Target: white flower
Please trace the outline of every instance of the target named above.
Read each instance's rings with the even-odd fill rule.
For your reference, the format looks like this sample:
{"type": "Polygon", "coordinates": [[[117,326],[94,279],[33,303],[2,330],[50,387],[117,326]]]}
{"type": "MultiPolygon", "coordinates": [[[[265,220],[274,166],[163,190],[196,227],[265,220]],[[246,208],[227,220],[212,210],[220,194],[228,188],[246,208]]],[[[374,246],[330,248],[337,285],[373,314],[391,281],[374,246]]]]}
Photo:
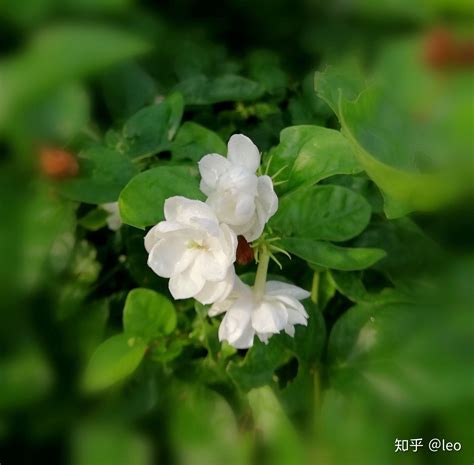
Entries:
{"type": "Polygon", "coordinates": [[[278,333],[283,330],[290,336],[294,337],[294,325],[299,324],[306,326],[308,315],[304,307],[299,301],[309,297],[310,293],[296,286],[282,282],[270,281],[266,282],[266,291],[262,298],[258,298],[251,288],[236,278],[235,288],[226,300],[214,304],[209,311],[210,317],[226,312],[219,329],[219,337],[221,341],[225,340],[234,347],[240,349],[252,347],[254,336],[257,335],[261,341],[267,343],[272,334],[278,333]]]}
{"type": "Polygon", "coordinates": [[[200,186],[202,192],[208,196],[207,204],[211,206],[220,221],[230,226],[237,235],[242,235],[250,242],[260,237],[266,223],[277,210],[278,206],[278,199],[273,189],[272,179],[268,176],[257,176],[256,172],[260,164],[260,154],[257,148],[249,138],[240,134],[232,136],[228,143],[228,153],[226,158],[218,154],[210,154],[203,157],[199,163],[199,168],[202,178],[200,186]]]}
{"type": "Polygon", "coordinates": [[[100,208],[104,210],[107,214],[106,220],[108,228],[113,231],[117,231],[122,226],[122,222],[120,214],[118,202],[112,202],[110,203],[100,204],[100,208]]]}
{"type": "Polygon", "coordinates": [[[149,254],[148,264],[156,274],[169,279],[169,289],[175,299],[183,299],[193,297],[204,304],[212,303],[227,297],[233,287],[235,275],[233,264],[235,260],[237,241],[236,237],[232,230],[224,224],[220,224],[210,207],[201,201],[187,199],[183,197],[178,196],[169,198],[165,202],[164,209],[165,221],[160,222],[149,231],[145,238],[145,247],[149,254]]]}

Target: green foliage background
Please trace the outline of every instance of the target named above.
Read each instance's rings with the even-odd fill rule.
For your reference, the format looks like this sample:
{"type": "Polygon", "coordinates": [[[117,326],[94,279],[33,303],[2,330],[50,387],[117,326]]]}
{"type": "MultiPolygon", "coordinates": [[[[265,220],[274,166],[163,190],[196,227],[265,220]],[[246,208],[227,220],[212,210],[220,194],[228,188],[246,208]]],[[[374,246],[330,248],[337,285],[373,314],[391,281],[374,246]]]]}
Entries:
{"type": "MultiPolygon", "coordinates": [[[[434,28],[444,27],[461,43],[469,43],[474,12],[469,1],[457,0],[375,2],[367,0],[343,2],[233,1],[228,2],[99,0],[4,0],[0,5],[1,50],[0,71],[0,463],[65,463],[74,465],[223,464],[320,465],[465,464],[474,456],[473,427],[474,373],[473,369],[474,227],[472,208],[474,177],[474,102],[472,62],[436,67],[427,58],[434,28]],[[192,301],[171,301],[166,282],[147,268],[143,239],[146,229],[163,219],[163,201],[172,194],[200,198],[197,162],[205,153],[226,153],[226,140],[235,132],[250,136],[263,153],[263,165],[275,179],[281,207],[268,226],[293,259],[281,256],[282,270],[273,263],[270,274],[310,290],[308,327],[297,327],[295,338],[280,334],[243,352],[217,341],[218,320],[207,317],[207,308],[192,301]],[[77,157],[80,173],[71,179],[52,179],[41,170],[40,147],[62,148],[77,157]],[[118,201],[124,226],[116,233],[107,229],[102,203],[118,201]],[[428,452],[427,443],[432,437],[463,444],[460,452],[428,452]],[[424,447],[417,452],[395,453],[395,439],[424,438],[424,447]]],[[[251,264],[237,269],[243,280],[252,283],[256,266],[251,264]]]]}

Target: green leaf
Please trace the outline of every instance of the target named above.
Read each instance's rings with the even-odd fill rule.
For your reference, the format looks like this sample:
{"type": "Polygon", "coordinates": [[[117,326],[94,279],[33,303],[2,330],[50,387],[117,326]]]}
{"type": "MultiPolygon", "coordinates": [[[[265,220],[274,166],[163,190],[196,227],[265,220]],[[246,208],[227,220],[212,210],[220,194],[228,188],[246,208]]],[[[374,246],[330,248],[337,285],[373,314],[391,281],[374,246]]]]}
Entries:
{"type": "Polygon", "coordinates": [[[168,363],[173,360],[177,358],[182,352],[186,345],[186,342],[181,339],[175,339],[168,341],[161,341],[153,346],[150,353],[151,360],[156,361],[160,363],[168,363]]]}
{"type": "Polygon", "coordinates": [[[396,220],[379,222],[374,222],[355,240],[353,245],[357,247],[382,247],[387,253],[386,257],[373,267],[386,273],[388,277],[399,286],[403,285],[417,286],[416,281],[423,281],[425,276],[430,274],[432,270],[439,267],[443,253],[439,246],[429,237],[409,218],[401,218],[396,220]]]}
{"type": "Polygon", "coordinates": [[[242,362],[238,364],[232,361],[228,364],[227,369],[228,374],[241,389],[245,391],[271,383],[272,381],[274,370],[288,361],[291,357],[291,351],[283,346],[278,340],[278,336],[272,336],[267,344],[262,343],[256,336],[254,340],[254,345],[250,348],[242,362]]]}
{"type": "Polygon", "coordinates": [[[173,160],[181,160],[185,159],[197,162],[205,155],[210,153],[225,154],[227,150],[226,145],[216,133],[198,124],[191,122],[185,122],[179,129],[173,142],[171,148],[172,156],[173,160]]]}
{"type": "Polygon", "coordinates": [[[184,101],[183,96],[179,93],[175,92],[166,97],[163,103],[167,104],[170,109],[170,115],[168,125],[168,139],[171,140],[173,139],[180,125],[183,116],[184,108],[184,101]]]}
{"type": "Polygon", "coordinates": [[[248,58],[249,76],[265,88],[265,91],[273,95],[283,93],[288,85],[288,78],[284,71],[281,68],[278,55],[275,54],[266,50],[255,50],[248,58]]]}
{"type": "Polygon", "coordinates": [[[251,390],[248,394],[248,399],[254,419],[256,428],[261,434],[261,440],[268,455],[264,455],[270,464],[277,465],[300,464],[306,462],[307,456],[306,445],[283,409],[277,397],[269,386],[266,386],[251,390]]]}
{"type": "Polygon", "coordinates": [[[177,318],[174,307],[168,299],[160,294],[152,290],[143,288],[137,288],[129,292],[125,304],[123,316],[124,332],[130,337],[134,337],[141,338],[147,343],[164,335],[168,335],[172,333],[176,327],[177,318]]]}
{"type": "Polygon", "coordinates": [[[385,251],[381,249],[369,248],[353,248],[337,246],[328,242],[320,241],[305,238],[295,237],[282,239],[281,244],[287,251],[313,264],[327,268],[345,271],[358,270],[364,269],[371,266],[382,258],[386,256],[385,251]]]}
{"type": "Polygon", "coordinates": [[[145,106],[152,104],[157,94],[156,84],[152,77],[141,67],[137,64],[133,62],[127,62],[114,67],[106,71],[101,78],[101,82],[106,104],[111,114],[118,120],[123,120],[129,118],[145,106]]]}
{"type": "Polygon", "coordinates": [[[402,294],[391,293],[388,300],[379,299],[375,302],[362,302],[352,307],[338,319],[332,330],[328,348],[328,365],[332,384],[344,393],[361,390],[372,398],[398,409],[403,406],[410,410],[416,405],[425,407],[431,411],[435,405],[442,409],[450,405],[460,405],[460,399],[471,399],[473,390],[472,370],[468,369],[472,359],[472,350],[469,342],[472,338],[472,288],[470,284],[472,273],[472,260],[457,261],[454,268],[447,264],[430,283],[428,294],[419,290],[415,303],[402,294]]]}
{"type": "Polygon", "coordinates": [[[383,369],[390,369],[395,362],[393,355],[400,346],[402,333],[404,343],[412,340],[419,325],[417,307],[400,301],[393,300],[388,302],[367,302],[359,303],[351,308],[339,318],[332,329],[328,345],[328,359],[333,379],[344,386],[354,385],[366,374],[377,371],[381,367],[379,362],[383,360],[383,369]],[[376,366],[371,363],[379,361],[376,366]]]}
{"type": "Polygon", "coordinates": [[[80,24],[63,24],[46,28],[22,53],[0,63],[0,99],[2,103],[0,111],[0,127],[12,117],[14,112],[31,103],[37,98],[55,89],[63,83],[90,75],[119,61],[145,52],[148,46],[140,39],[123,31],[103,26],[80,24]]]}
{"type": "Polygon", "coordinates": [[[106,224],[107,216],[107,212],[101,208],[95,208],[90,210],[87,214],[78,219],[78,224],[88,230],[92,231],[96,231],[107,225],[106,224]]]}
{"type": "Polygon", "coordinates": [[[61,193],[68,198],[82,202],[96,204],[112,202],[117,201],[120,193],[123,188],[132,177],[136,174],[137,170],[128,158],[123,155],[108,148],[98,145],[94,145],[79,154],[78,160],[80,167],[79,175],[75,178],[58,182],[57,185],[61,193]]]}
{"type": "MultiPolygon", "coordinates": [[[[81,360],[88,361],[97,347],[103,340],[109,314],[109,299],[105,298],[98,301],[88,302],[87,309],[81,308],[81,311],[77,312],[70,320],[71,324],[68,328],[70,332],[66,332],[65,336],[69,341],[73,341],[77,346],[81,356],[81,360]]],[[[70,306],[70,301],[65,304],[70,306]]]]}
{"type": "Polygon", "coordinates": [[[367,85],[366,81],[362,75],[360,68],[347,64],[337,67],[329,66],[322,72],[316,72],[314,78],[314,88],[317,94],[329,105],[336,115],[339,115],[339,103],[341,99],[351,101],[355,100],[367,85]]]}
{"type": "Polygon", "coordinates": [[[384,210],[384,198],[377,185],[364,173],[353,175],[338,175],[332,176],[326,180],[325,180],[320,184],[340,185],[360,194],[368,201],[371,206],[372,212],[378,214],[382,214],[384,210]]]}
{"type": "Polygon", "coordinates": [[[327,185],[299,189],[282,197],[278,211],[270,222],[270,226],[284,237],[293,236],[324,240],[341,241],[347,240],[361,233],[369,223],[371,212],[370,204],[360,195],[344,187],[327,185]]]}
{"type": "Polygon", "coordinates": [[[145,438],[138,434],[132,429],[120,423],[117,419],[99,420],[95,417],[86,423],[81,424],[74,432],[72,436],[72,463],[75,465],[151,465],[152,461],[152,449],[151,445],[145,438]]]}
{"type": "Polygon", "coordinates": [[[140,287],[150,288],[162,293],[168,292],[167,282],[152,271],[150,267],[143,265],[147,262],[148,254],[144,246],[144,235],[142,230],[124,225],[120,231],[125,247],[125,252],[127,259],[125,263],[128,271],[135,282],[140,287]]]}
{"type": "Polygon", "coordinates": [[[234,348],[226,344],[224,346],[218,338],[217,323],[216,319],[209,319],[207,316],[209,308],[208,306],[195,301],[194,306],[198,318],[194,320],[193,327],[193,331],[190,336],[194,340],[199,341],[198,344],[204,346],[208,353],[208,358],[216,362],[225,363],[225,357],[232,351],[237,351],[234,348]]]}
{"type": "Polygon", "coordinates": [[[178,91],[184,96],[185,104],[192,105],[205,105],[228,101],[244,101],[257,99],[263,95],[264,90],[262,86],[254,81],[237,75],[228,74],[211,79],[201,75],[187,79],[179,83],[174,89],[178,91]]]}
{"type": "MultiPolygon", "coordinates": [[[[16,188],[18,184],[17,172],[13,173],[4,166],[0,182],[2,202],[1,215],[4,219],[5,224],[0,233],[2,245],[2,253],[5,257],[0,270],[0,281],[2,285],[2,292],[8,296],[8,289],[20,289],[28,294],[50,282],[51,276],[47,271],[51,266],[58,272],[63,272],[70,262],[72,250],[75,244],[74,235],[76,222],[75,215],[75,206],[70,202],[58,196],[51,196],[50,184],[36,183],[28,185],[25,179],[21,195],[16,188]],[[21,245],[15,245],[21,233],[21,245]]],[[[8,318],[11,314],[5,312],[4,316],[8,318]]],[[[0,326],[4,325],[0,320],[0,326]]]]}
{"type": "MultiPolygon", "coordinates": [[[[312,291],[312,300],[316,303],[321,312],[324,312],[328,304],[332,299],[336,292],[336,288],[333,281],[330,279],[329,271],[325,270],[320,271],[315,271],[313,276],[312,291]]],[[[319,267],[321,265],[316,265],[312,264],[312,268],[319,267]]]]}
{"type": "Polygon", "coordinates": [[[41,99],[32,107],[27,109],[10,123],[24,132],[24,136],[31,139],[61,146],[70,142],[75,137],[87,126],[90,116],[90,105],[89,96],[84,87],[76,83],[70,83],[60,87],[45,98],[41,99]]]}
{"type": "Polygon", "coordinates": [[[351,354],[356,355],[360,355],[362,351],[366,352],[375,342],[375,337],[370,338],[370,334],[375,335],[375,329],[370,329],[375,327],[375,315],[380,306],[368,303],[363,303],[351,307],[336,323],[331,333],[329,341],[330,358],[333,363],[341,362],[345,359],[351,357],[351,354]],[[365,333],[366,337],[360,338],[360,331],[365,327],[365,333]]]}
{"type": "Polygon", "coordinates": [[[295,336],[291,337],[285,334],[281,334],[281,340],[283,345],[294,353],[300,362],[305,366],[313,366],[319,361],[324,348],[326,337],[326,330],[325,323],[320,310],[312,301],[308,299],[303,302],[305,308],[308,313],[308,326],[295,325],[295,336]]]}
{"type": "Polygon", "coordinates": [[[176,382],[171,385],[169,398],[171,415],[169,419],[167,431],[176,462],[183,465],[208,465],[213,464],[242,465],[250,463],[250,444],[239,429],[236,416],[229,404],[221,395],[199,383],[190,383],[186,385],[176,382]]]}
{"type": "Polygon", "coordinates": [[[353,154],[350,143],[337,131],[315,126],[313,130],[313,135],[311,139],[303,145],[293,165],[288,182],[288,190],[304,185],[314,184],[323,179],[338,174],[355,174],[361,171],[361,169],[353,154]]]}
{"type": "Polygon", "coordinates": [[[142,360],[147,348],[146,344],[140,339],[131,338],[125,334],[120,334],[111,337],[102,343],[96,350],[91,358],[84,374],[83,383],[83,388],[87,391],[98,391],[109,387],[122,380],[134,372],[142,360]]]}
{"type": "Polygon", "coordinates": [[[64,8],[74,13],[87,14],[95,14],[97,15],[101,13],[106,14],[122,14],[130,7],[134,0],[64,0],[64,8]]]}
{"type": "MultiPolygon", "coordinates": [[[[308,125],[301,125],[284,128],[280,133],[280,144],[269,151],[269,160],[271,157],[271,161],[268,174],[273,175],[280,171],[282,174],[278,176],[277,181],[289,178],[294,162],[303,146],[313,137],[314,131],[316,126],[308,125]]],[[[286,188],[284,187],[280,189],[283,193],[286,188]]]]}
{"type": "Polygon", "coordinates": [[[354,272],[343,272],[334,270],[330,270],[330,275],[338,291],[349,299],[354,302],[369,300],[374,297],[366,289],[361,278],[360,273],[354,272]]]}
{"type": "Polygon", "coordinates": [[[387,49],[384,53],[387,54],[378,66],[376,83],[368,87],[356,73],[330,68],[316,75],[315,84],[316,92],[333,108],[339,119],[343,133],[351,143],[358,162],[383,192],[386,199],[385,211],[388,217],[401,216],[412,210],[430,211],[439,208],[472,189],[472,164],[469,160],[471,130],[467,121],[472,121],[472,92],[467,90],[467,80],[460,73],[447,76],[434,74],[421,62],[421,44],[408,42],[387,49]]]}
{"type": "Polygon", "coordinates": [[[283,193],[304,185],[311,185],[325,178],[338,174],[354,174],[360,172],[361,168],[353,154],[351,144],[337,131],[318,126],[302,125],[285,128],[280,135],[280,144],[271,150],[269,155],[270,163],[270,174],[274,174],[281,170],[276,180],[280,181],[284,179],[288,180],[278,189],[283,193]]]}
{"type": "Polygon", "coordinates": [[[101,268],[101,264],[97,259],[97,249],[90,243],[83,239],[75,242],[74,247],[67,263],[68,266],[67,271],[74,279],[66,281],[58,290],[59,305],[56,309],[56,315],[58,320],[66,320],[74,315],[81,307],[82,301],[90,291],[92,285],[96,282],[99,277],[101,268]]]}
{"type": "Polygon", "coordinates": [[[141,173],[133,178],[120,194],[119,203],[121,216],[124,223],[143,229],[147,226],[155,225],[164,218],[164,214],[163,209],[165,200],[172,196],[179,195],[194,199],[202,199],[203,197],[199,189],[199,185],[198,181],[191,173],[190,169],[182,166],[158,167],[141,173]]]}
{"type": "Polygon", "coordinates": [[[303,80],[299,91],[295,96],[290,98],[288,105],[288,109],[291,117],[291,121],[293,125],[315,124],[318,125],[325,126],[327,121],[332,115],[332,109],[314,93],[314,73],[309,73],[303,80]]]}
{"type": "MultiPolygon", "coordinates": [[[[304,417],[307,412],[314,410],[315,389],[318,389],[317,384],[319,380],[318,366],[314,367],[310,367],[303,363],[297,363],[297,372],[295,377],[294,372],[296,365],[295,360],[289,361],[289,366],[293,367],[293,371],[289,373],[290,379],[285,379],[279,375],[281,371],[277,372],[279,387],[274,390],[280,401],[284,410],[290,417],[295,418],[302,416],[304,417]]],[[[286,369],[283,366],[281,370],[286,369]]]]}
{"type": "Polygon", "coordinates": [[[40,351],[38,347],[28,347],[19,352],[14,354],[9,357],[2,357],[0,360],[0,370],[2,374],[2,381],[0,384],[0,411],[8,409],[14,410],[39,400],[45,396],[52,386],[53,380],[53,374],[50,366],[48,362],[40,351]]]}
{"type": "Polygon", "coordinates": [[[365,118],[394,120],[402,117],[393,114],[389,116],[377,113],[381,106],[390,107],[387,103],[382,104],[376,103],[377,96],[370,92],[366,92],[358,101],[359,107],[348,104],[341,123],[344,133],[353,144],[357,158],[367,173],[390,200],[390,208],[387,210],[387,200],[385,211],[389,218],[397,217],[406,213],[411,210],[430,211],[452,201],[458,189],[453,185],[453,180],[436,174],[422,174],[411,171],[405,166],[400,170],[399,163],[405,159],[406,165],[411,164],[411,154],[406,152],[402,154],[400,149],[390,152],[372,144],[364,148],[364,142],[360,141],[357,131],[365,131],[367,135],[365,141],[369,138],[379,141],[385,140],[389,143],[398,134],[406,132],[406,128],[399,128],[391,127],[387,130],[394,132],[389,136],[381,131],[371,128],[365,118]],[[371,154],[375,149],[381,156],[377,158],[371,154]],[[391,164],[386,163],[387,159],[393,160],[391,164]]]}
{"type": "Polygon", "coordinates": [[[184,108],[184,104],[182,96],[177,93],[173,93],[162,102],[144,108],[130,118],[124,126],[122,133],[122,137],[119,143],[120,150],[132,159],[143,158],[153,155],[161,151],[169,149],[171,141],[175,134],[181,120],[184,108]]]}

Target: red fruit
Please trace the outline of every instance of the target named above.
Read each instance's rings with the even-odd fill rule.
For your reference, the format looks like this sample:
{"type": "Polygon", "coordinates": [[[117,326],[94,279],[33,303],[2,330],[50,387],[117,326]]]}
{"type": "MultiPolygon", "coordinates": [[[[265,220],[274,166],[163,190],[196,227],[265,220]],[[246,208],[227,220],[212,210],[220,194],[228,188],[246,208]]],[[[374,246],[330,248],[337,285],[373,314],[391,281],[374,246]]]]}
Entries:
{"type": "Polygon", "coordinates": [[[236,259],[237,263],[241,265],[245,265],[251,262],[254,258],[254,253],[252,249],[247,241],[244,236],[238,235],[238,243],[236,255],[236,259]]]}
{"type": "Polygon", "coordinates": [[[452,36],[451,32],[446,29],[439,28],[433,31],[427,38],[424,51],[425,61],[427,65],[433,68],[440,69],[466,67],[472,67],[474,64],[474,42],[470,40],[463,41],[457,40],[452,36]]]}
{"type": "Polygon", "coordinates": [[[456,47],[452,35],[447,29],[439,28],[430,33],[425,44],[424,55],[425,61],[427,65],[438,69],[447,67],[453,63],[456,53],[456,47]]]}
{"type": "Polygon", "coordinates": [[[45,147],[41,149],[39,154],[40,158],[40,166],[41,170],[46,176],[57,179],[73,177],[77,175],[79,171],[79,165],[75,157],[70,153],[64,150],[55,148],[47,148],[45,147]]]}
{"type": "Polygon", "coordinates": [[[459,66],[468,67],[472,67],[474,64],[474,41],[466,41],[458,44],[456,51],[456,62],[459,66]]]}

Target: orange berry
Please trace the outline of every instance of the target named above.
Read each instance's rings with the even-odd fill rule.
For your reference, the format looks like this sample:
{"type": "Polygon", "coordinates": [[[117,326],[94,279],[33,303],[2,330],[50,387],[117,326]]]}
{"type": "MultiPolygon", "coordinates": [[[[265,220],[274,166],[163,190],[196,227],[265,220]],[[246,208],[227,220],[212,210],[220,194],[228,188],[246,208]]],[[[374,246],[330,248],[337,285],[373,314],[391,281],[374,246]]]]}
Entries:
{"type": "Polygon", "coordinates": [[[77,175],[79,171],[79,165],[75,157],[70,153],[61,149],[44,147],[40,151],[40,163],[41,171],[47,176],[53,178],[64,178],[73,177],[77,175]]]}

